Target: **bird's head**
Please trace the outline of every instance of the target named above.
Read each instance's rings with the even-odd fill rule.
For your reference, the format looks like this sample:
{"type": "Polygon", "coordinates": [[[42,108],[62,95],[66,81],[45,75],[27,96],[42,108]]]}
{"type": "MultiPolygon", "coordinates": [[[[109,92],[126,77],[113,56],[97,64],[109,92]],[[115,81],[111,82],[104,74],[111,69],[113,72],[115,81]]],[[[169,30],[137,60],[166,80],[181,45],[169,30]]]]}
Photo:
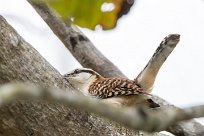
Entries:
{"type": "Polygon", "coordinates": [[[89,87],[93,82],[100,78],[102,78],[102,76],[93,70],[91,69],[83,68],[79,68],[74,70],[69,73],[65,74],[64,77],[74,88],[80,90],[83,94],[87,95],[89,87]]]}

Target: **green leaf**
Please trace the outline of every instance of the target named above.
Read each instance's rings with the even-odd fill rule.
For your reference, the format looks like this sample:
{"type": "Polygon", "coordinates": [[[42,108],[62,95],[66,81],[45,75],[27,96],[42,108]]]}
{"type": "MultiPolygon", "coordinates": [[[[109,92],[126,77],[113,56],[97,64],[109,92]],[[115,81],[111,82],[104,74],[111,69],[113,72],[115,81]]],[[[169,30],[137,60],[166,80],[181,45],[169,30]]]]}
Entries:
{"type": "Polygon", "coordinates": [[[45,0],[51,8],[55,10],[63,19],[70,19],[77,25],[88,28],[93,30],[95,29],[97,25],[100,25],[105,30],[114,28],[117,22],[118,16],[118,14],[121,8],[122,2],[125,0],[45,0]]]}

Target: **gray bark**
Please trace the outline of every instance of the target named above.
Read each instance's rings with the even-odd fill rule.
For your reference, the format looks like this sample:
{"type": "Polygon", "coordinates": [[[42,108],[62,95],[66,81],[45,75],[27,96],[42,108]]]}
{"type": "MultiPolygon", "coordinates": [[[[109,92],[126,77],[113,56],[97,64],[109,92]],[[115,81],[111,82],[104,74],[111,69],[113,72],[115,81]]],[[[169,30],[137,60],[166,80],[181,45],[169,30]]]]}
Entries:
{"type": "MultiPolygon", "coordinates": [[[[79,31],[75,26],[70,23],[72,22],[67,22],[67,24],[63,23],[54,13],[52,13],[46,5],[39,3],[38,4],[34,3],[29,0],[28,0],[38,13],[44,20],[49,26],[52,30],[64,44],[67,48],[79,62],[82,66],[89,68],[91,68],[98,72],[102,75],[106,77],[125,77],[125,75],[112,63],[97,50],[88,38],[79,31]]],[[[194,136],[200,135],[204,135],[204,126],[194,120],[190,120],[185,122],[176,124],[177,125],[171,126],[168,130],[168,131],[176,135],[182,135],[189,136],[196,135],[194,136]]],[[[158,103],[162,105],[170,105],[170,104],[161,98],[157,96],[154,96],[153,99],[158,103]]]]}

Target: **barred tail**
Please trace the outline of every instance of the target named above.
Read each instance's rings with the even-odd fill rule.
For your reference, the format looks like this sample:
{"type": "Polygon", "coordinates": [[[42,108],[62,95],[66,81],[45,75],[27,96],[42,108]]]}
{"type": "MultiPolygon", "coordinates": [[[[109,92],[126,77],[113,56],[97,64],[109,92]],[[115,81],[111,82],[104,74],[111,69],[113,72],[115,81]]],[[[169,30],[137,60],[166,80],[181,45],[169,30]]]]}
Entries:
{"type": "Polygon", "coordinates": [[[149,61],[145,67],[140,73],[137,77],[138,78],[134,79],[137,84],[142,87],[144,91],[149,92],[151,92],[151,90],[153,86],[155,80],[159,70],[167,58],[171,53],[174,49],[178,43],[180,39],[180,35],[178,34],[171,34],[164,38],[164,39],[160,44],[160,45],[156,50],[152,57],[149,61]]]}

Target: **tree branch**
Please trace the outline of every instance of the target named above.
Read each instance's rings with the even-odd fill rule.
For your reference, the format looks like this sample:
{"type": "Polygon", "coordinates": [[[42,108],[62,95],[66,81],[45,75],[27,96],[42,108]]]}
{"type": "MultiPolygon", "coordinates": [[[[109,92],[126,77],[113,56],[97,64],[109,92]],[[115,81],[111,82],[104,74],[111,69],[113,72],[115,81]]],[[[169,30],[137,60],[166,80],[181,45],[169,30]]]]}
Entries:
{"type": "Polygon", "coordinates": [[[66,47],[72,54],[80,63],[83,67],[90,68],[100,73],[104,76],[110,77],[121,76],[125,77],[124,76],[120,70],[111,62],[98,50],[97,50],[93,44],[76,26],[72,25],[72,23],[68,21],[67,22],[66,24],[59,20],[54,13],[52,13],[46,5],[41,3],[36,3],[32,1],[34,0],[28,0],[28,1],[34,8],[44,20],[52,30],[64,44],[66,47]],[[106,69],[102,69],[100,68],[104,68],[104,64],[106,69]]]}
{"type": "MultiPolygon", "coordinates": [[[[49,26],[52,30],[64,44],[78,61],[80,62],[82,66],[90,68],[98,72],[102,75],[106,77],[125,77],[120,70],[116,67],[95,48],[93,44],[89,41],[87,37],[80,32],[76,27],[70,23],[72,22],[68,22],[67,25],[62,22],[59,18],[57,18],[55,14],[51,12],[47,6],[43,4],[36,4],[29,0],[28,0],[34,8],[49,26]]],[[[191,134],[197,135],[204,134],[204,127],[200,124],[194,120],[190,120],[183,123],[179,123],[169,128],[170,129],[167,130],[176,135],[193,135],[191,134]],[[193,126],[194,127],[189,127],[189,126],[193,126]]],[[[169,103],[162,99],[154,95],[153,99],[157,102],[162,105],[169,105],[169,103]]]]}
{"type": "Polygon", "coordinates": [[[187,108],[181,110],[173,108],[164,108],[156,110],[153,110],[140,107],[135,109],[122,108],[113,107],[113,106],[102,103],[96,99],[91,99],[82,95],[75,94],[70,92],[66,92],[61,90],[46,89],[41,87],[36,87],[30,84],[26,85],[21,83],[15,84],[8,84],[0,87],[0,105],[1,107],[5,104],[17,99],[22,98],[29,100],[36,99],[43,101],[47,101],[55,104],[58,103],[62,104],[83,110],[99,114],[99,115],[115,121],[127,126],[133,129],[138,130],[142,130],[150,132],[160,131],[165,130],[171,125],[181,121],[204,116],[204,105],[187,108]]]}

